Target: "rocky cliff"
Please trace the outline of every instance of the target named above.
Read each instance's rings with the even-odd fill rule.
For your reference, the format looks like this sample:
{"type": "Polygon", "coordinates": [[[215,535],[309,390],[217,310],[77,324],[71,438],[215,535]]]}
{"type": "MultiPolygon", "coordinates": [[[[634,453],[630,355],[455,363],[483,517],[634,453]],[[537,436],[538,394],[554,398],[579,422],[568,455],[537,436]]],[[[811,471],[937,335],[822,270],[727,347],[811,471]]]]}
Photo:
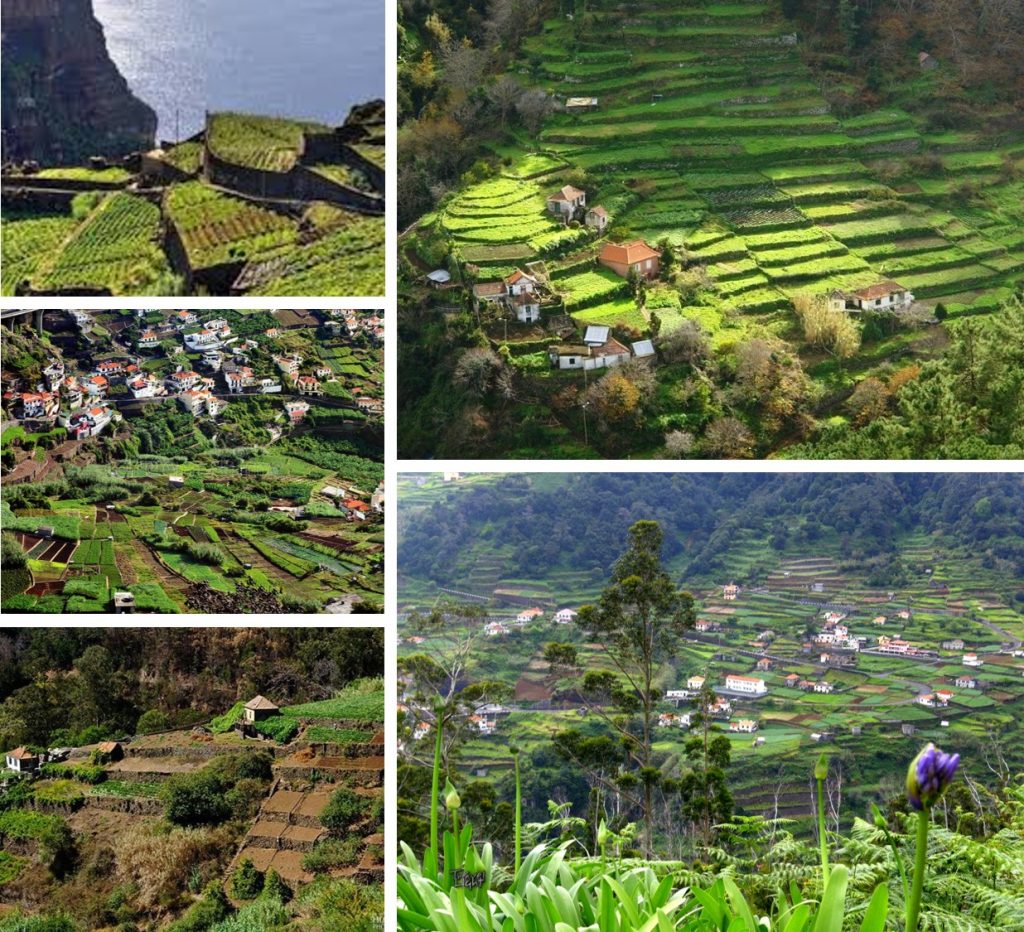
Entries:
{"type": "Polygon", "coordinates": [[[157,123],[155,111],[134,96],[108,53],[102,26],[93,13],[92,0],[1,0],[0,7],[2,30],[2,116],[4,161],[32,159],[47,163],[79,163],[94,155],[117,157],[139,149],[152,147],[157,123]]]}

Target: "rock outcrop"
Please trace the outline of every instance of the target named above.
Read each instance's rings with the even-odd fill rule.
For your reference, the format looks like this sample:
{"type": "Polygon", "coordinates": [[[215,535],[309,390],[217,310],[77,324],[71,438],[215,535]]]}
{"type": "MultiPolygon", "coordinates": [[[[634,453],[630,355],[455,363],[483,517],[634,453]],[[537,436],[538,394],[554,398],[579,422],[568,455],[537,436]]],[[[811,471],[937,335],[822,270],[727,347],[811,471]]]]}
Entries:
{"type": "Polygon", "coordinates": [[[50,164],[80,164],[93,155],[114,158],[153,146],[157,123],[156,112],[133,95],[108,53],[103,28],[93,13],[92,0],[2,0],[2,118],[5,162],[31,159],[50,164]]]}

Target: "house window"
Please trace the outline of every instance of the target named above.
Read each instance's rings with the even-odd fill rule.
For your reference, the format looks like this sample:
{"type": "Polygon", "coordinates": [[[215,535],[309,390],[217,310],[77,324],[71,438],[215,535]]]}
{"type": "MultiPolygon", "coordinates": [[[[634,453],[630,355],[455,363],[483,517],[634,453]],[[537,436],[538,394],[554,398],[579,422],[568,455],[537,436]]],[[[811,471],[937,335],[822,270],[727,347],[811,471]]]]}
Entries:
{"type": "Polygon", "coordinates": [[[882,302],[882,299],[880,298],[878,299],[876,299],[875,304],[876,306],[880,306],[882,302]]]}
{"type": "Polygon", "coordinates": [[[577,361],[578,360],[574,357],[570,357],[569,360],[569,365],[576,365],[577,361]]]}

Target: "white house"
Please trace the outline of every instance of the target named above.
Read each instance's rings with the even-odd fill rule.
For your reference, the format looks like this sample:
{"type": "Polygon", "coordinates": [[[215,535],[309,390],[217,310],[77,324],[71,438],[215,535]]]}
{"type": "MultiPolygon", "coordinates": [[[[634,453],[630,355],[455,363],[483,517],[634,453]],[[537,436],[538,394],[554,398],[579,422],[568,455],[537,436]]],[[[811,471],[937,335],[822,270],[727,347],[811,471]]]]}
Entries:
{"type": "Polygon", "coordinates": [[[977,688],[977,680],[972,677],[964,676],[960,676],[955,679],[955,685],[959,688],[963,688],[972,689],[977,688]]]}
{"type": "Polygon", "coordinates": [[[81,440],[99,435],[112,420],[113,415],[109,408],[104,405],[81,409],[70,414],[66,424],[69,435],[74,439],[81,440]]]}
{"type": "Polygon", "coordinates": [[[323,389],[319,380],[312,376],[307,375],[303,375],[296,378],[295,383],[296,389],[301,395],[319,396],[324,394],[323,389]]]}
{"type": "Polygon", "coordinates": [[[705,677],[701,675],[696,675],[690,677],[687,681],[687,688],[690,690],[697,691],[702,688],[705,682],[705,677]]]}
{"type": "Polygon", "coordinates": [[[814,684],[814,692],[824,694],[829,694],[833,692],[834,688],[832,684],[826,681],[819,681],[814,684]]]}
{"type": "Polygon", "coordinates": [[[962,659],[963,665],[974,667],[979,667],[983,665],[984,661],[980,659],[976,653],[964,653],[962,659]]]}
{"type": "Polygon", "coordinates": [[[519,613],[516,618],[516,623],[520,625],[526,624],[543,615],[543,610],[536,607],[532,607],[519,613]]]}
{"type": "Polygon", "coordinates": [[[723,600],[731,601],[736,599],[739,591],[739,587],[731,582],[723,587],[723,600]]]}
{"type": "Polygon", "coordinates": [[[40,761],[39,756],[25,747],[22,746],[6,753],[6,764],[7,768],[19,773],[24,773],[33,772],[38,769],[40,761]]]}
{"type": "Polygon", "coordinates": [[[603,206],[598,205],[588,210],[585,216],[585,222],[586,226],[597,231],[599,233],[603,233],[609,222],[609,216],[606,210],[603,206]]]}
{"type": "Polygon", "coordinates": [[[155,330],[146,330],[140,337],[137,344],[139,348],[151,348],[155,347],[159,344],[160,340],[159,336],[155,330]]]}
{"type": "Polygon", "coordinates": [[[198,323],[198,317],[194,312],[183,310],[176,313],[173,318],[176,325],[180,328],[194,325],[198,323]]]}
{"type": "Polygon", "coordinates": [[[757,731],[759,726],[756,721],[748,719],[742,719],[736,721],[730,722],[729,727],[730,732],[753,733],[757,731]]]}
{"type": "Polygon", "coordinates": [[[509,634],[509,628],[501,622],[490,622],[484,627],[484,634],[490,637],[505,635],[509,634]]]}
{"type": "Polygon", "coordinates": [[[310,409],[309,403],[302,401],[287,401],[285,404],[285,409],[289,419],[293,425],[301,422],[310,409]]]}
{"type": "Polygon", "coordinates": [[[555,621],[560,624],[570,624],[578,617],[578,613],[574,610],[569,608],[564,608],[555,613],[555,621]]]}
{"type": "Polygon", "coordinates": [[[726,676],[725,684],[725,688],[732,691],[741,692],[753,695],[764,695],[767,691],[764,679],[731,674],[726,676]]]}
{"type": "Polygon", "coordinates": [[[869,311],[893,311],[903,309],[913,304],[915,297],[906,287],[892,280],[886,280],[865,288],[845,294],[845,310],[858,312],[869,311]]]}
{"type": "Polygon", "coordinates": [[[577,210],[586,207],[586,192],[567,184],[554,194],[548,197],[546,202],[548,211],[561,217],[567,221],[573,218],[577,210]]]}
{"type": "Polygon", "coordinates": [[[549,348],[549,358],[551,365],[561,369],[580,369],[591,370],[614,367],[631,359],[630,350],[611,336],[601,345],[572,344],[554,345],[549,348]]]}

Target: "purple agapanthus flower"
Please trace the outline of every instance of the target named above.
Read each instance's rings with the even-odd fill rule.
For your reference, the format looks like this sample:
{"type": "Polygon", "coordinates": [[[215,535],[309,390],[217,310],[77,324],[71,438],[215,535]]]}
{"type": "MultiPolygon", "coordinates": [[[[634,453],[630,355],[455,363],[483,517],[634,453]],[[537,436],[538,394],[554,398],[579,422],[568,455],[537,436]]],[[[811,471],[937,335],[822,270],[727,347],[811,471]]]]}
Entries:
{"type": "Polygon", "coordinates": [[[947,754],[929,743],[910,764],[907,775],[907,792],[908,800],[913,808],[918,811],[932,808],[953,780],[960,761],[960,754],[947,754]]]}

